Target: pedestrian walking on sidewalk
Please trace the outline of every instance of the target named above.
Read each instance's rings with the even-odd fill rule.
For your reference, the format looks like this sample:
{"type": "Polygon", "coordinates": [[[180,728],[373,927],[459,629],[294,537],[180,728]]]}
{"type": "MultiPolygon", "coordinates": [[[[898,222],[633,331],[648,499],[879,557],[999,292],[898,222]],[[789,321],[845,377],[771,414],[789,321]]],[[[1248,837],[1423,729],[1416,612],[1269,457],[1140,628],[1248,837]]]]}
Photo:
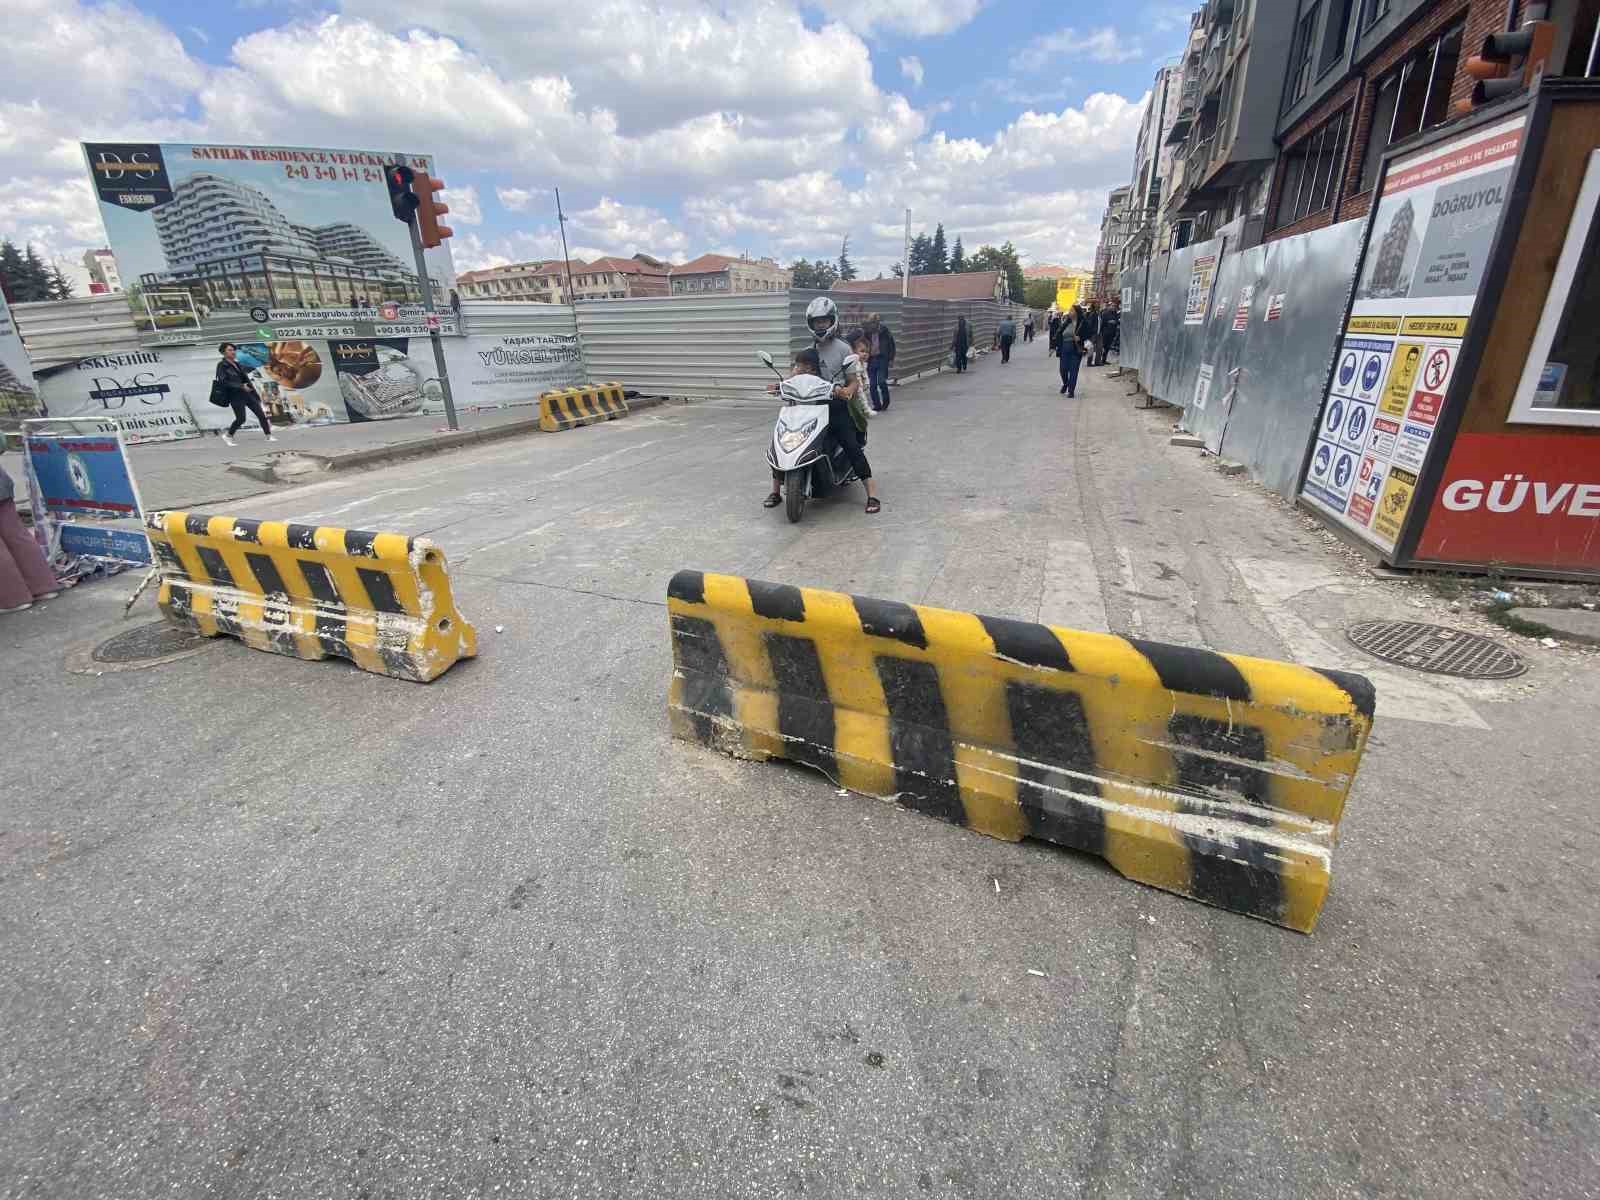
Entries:
{"type": "Polygon", "coordinates": [[[1052,310],[1049,316],[1047,329],[1048,339],[1048,351],[1051,356],[1055,356],[1059,351],[1060,331],[1062,316],[1059,312],[1052,310]]]}
{"type": "Polygon", "coordinates": [[[1062,319],[1059,337],[1060,372],[1062,382],[1061,393],[1074,398],[1081,364],[1085,349],[1085,345],[1081,331],[1087,324],[1086,314],[1080,306],[1075,304],[1062,319]]]}
{"type": "Polygon", "coordinates": [[[15,503],[15,483],[0,465],[0,614],[28,609],[34,601],[55,598],[60,586],[33,536],[22,525],[15,503]]]}
{"type": "Polygon", "coordinates": [[[870,313],[862,325],[869,339],[870,351],[868,364],[869,386],[868,402],[871,409],[877,412],[885,411],[891,404],[888,375],[896,355],[896,345],[892,332],[882,321],[880,313],[870,313]]]}
{"type": "Polygon", "coordinates": [[[1035,337],[1037,317],[1033,314],[1030,314],[1023,326],[1024,343],[1031,343],[1035,337]]]}
{"type": "Polygon", "coordinates": [[[1017,329],[1017,323],[1012,317],[1006,316],[999,321],[998,328],[999,347],[1001,354],[1001,361],[1003,365],[1009,363],[1011,348],[1015,341],[1017,329]]]}
{"type": "Polygon", "coordinates": [[[954,366],[957,373],[964,373],[968,365],[968,356],[971,346],[971,339],[970,330],[965,316],[958,316],[958,321],[951,346],[951,350],[954,360],[954,366]]]}
{"type": "Polygon", "coordinates": [[[221,388],[234,414],[234,421],[222,437],[229,446],[234,444],[233,437],[245,423],[247,411],[255,415],[268,441],[277,442],[248,373],[237,361],[237,346],[229,341],[218,345],[222,356],[215,371],[215,385],[221,388]]]}

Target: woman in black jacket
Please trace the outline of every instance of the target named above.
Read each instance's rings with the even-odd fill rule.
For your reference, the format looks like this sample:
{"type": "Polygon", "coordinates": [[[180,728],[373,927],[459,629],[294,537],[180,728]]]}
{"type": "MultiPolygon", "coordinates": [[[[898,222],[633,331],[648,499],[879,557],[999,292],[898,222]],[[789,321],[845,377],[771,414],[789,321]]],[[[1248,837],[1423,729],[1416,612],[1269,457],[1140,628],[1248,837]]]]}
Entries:
{"type": "Polygon", "coordinates": [[[969,352],[971,343],[969,327],[965,316],[958,316],[958,321],[952,342],[951,349],[954,359],[955,370],[960,374],[967,369],[969,352]]]}
{"type": "Polygon", "coordinates": [[[255,414],[268,441],[275,441],[269,421],[263,410],[248,373],[236,360],[237,348],[234,343],[224,342],[218,346],[223,359],[216,366],[215,381],[224,388],[235,419],[223,436],[223,441],[233,446],[233,436],[245,424],[247,411],[255,414]]]}

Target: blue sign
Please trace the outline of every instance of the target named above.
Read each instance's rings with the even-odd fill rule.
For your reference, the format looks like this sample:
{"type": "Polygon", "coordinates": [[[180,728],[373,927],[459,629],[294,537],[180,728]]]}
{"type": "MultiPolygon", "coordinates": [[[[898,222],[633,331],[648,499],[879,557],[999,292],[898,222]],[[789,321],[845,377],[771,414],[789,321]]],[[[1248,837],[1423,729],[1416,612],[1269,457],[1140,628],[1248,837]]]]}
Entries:
{"type": "Polygon", "coordinates": [[[1321,477],[1327,474],[1331,460],[1331,451],[1327,444],[1319,446],[1313,461],[1313,473],[1321,477]]]}
{"type": "Polygon", "coordinates": [[[1353,472],[1353,457],[1348,453],[1341,453],[1335,467],[1334,478],[1335,485],[1342,490],[1348,486],[1353,472]]]}
{"type": "Polygon", "coordinates": [[[1348,386],[1355,373],[1358,359],[1354,353],[1348,353],[1341,363],[1339,370],[1339,381],[1341,385],[1348,386]]]}
{"type": "Polygon", "coordinates": [[[1352,405],[1347,428],[1347,437],[1350,442],[1358,444],[1366,431],[1368,419],[1368,411],[1365,407],[1358,405],[1352,405]]]}
{"type": "Polygon", "coordinates": [[[1344,401],[1334,396],[1329,402],[1326,426],[1329,433],[1336,433],[1341,427],[1344,416],[1344,401]]]}
{"type": "Polygon", "coordinates": [[[152,561],[148,539],[141,530],[89,526],[67,523],[60,527],[60,542],[62,550],[69,554],[113,559],[147,565],[152,561]]]}
{"type": "Polygon", "coordinates": [[[24,435],[25,446],[46,509],[54,515],[139,516],[132,480],[119,440],[113,435],[40,435],[29,432],[24,435]]]}
{"type": "Polygon", "coordinates": [[[1372,355],[1368,360],[1362,375],[1362,390],[1369,392],[1377,385],[1382,373],[1382,359],[1376,355],[1372,355]]]}

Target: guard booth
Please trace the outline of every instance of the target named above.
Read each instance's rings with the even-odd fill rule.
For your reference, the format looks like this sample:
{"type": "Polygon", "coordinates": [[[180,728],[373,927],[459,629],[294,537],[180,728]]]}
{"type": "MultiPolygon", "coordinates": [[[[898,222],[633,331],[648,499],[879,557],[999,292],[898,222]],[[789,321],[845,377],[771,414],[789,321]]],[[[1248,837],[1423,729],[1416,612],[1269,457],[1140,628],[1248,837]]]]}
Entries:
{"type": "Polygon", "coordinates": [[[1330,368],[1319,421],[1302,473],[1300,502],[1398,567],[1507,572],[1538,577],[1600,580],[1600,247],[1600,82],[1546,78],[1535,90],[1403,143],[1386,154],[1342,331],[1330,368]]]}

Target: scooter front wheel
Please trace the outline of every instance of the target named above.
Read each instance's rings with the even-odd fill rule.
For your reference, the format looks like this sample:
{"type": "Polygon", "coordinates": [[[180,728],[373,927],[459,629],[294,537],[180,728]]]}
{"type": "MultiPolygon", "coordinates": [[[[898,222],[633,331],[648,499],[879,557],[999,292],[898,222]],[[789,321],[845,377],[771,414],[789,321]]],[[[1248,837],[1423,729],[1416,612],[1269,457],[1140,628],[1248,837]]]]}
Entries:
{"type": "Polygon", "coordinates": [[[798,523],[802,518],[805,505],[809,471],[805,469],[797,469],[786,472],[784,488],[786,514],[790,523],[798,523]]]}

